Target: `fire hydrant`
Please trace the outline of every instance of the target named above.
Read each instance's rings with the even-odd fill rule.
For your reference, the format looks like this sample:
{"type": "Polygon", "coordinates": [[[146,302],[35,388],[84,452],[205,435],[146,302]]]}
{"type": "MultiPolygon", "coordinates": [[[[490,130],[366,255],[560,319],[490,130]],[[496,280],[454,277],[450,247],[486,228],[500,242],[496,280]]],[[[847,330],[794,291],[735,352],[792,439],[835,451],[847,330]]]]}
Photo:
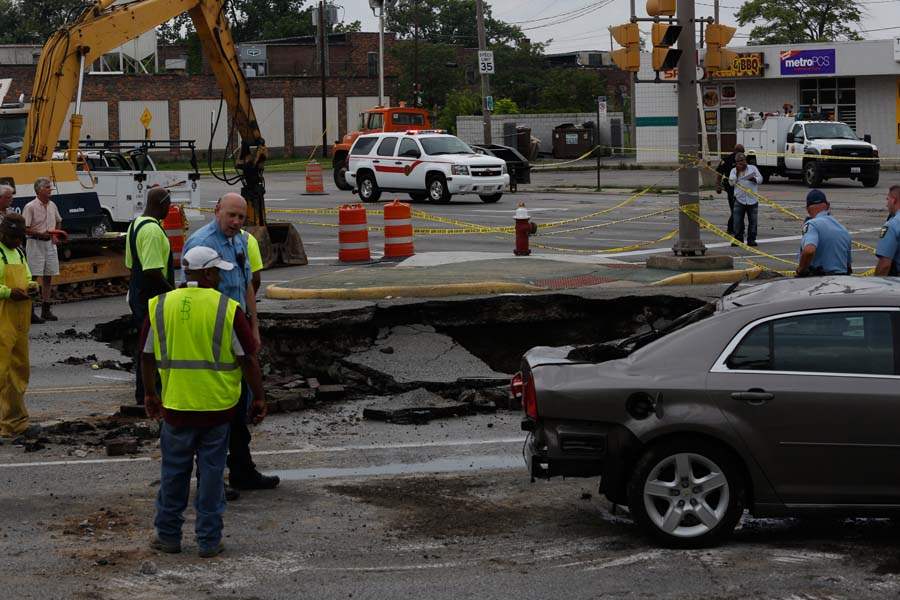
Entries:
{"type": "Polygon", "coordinates": [[[517,256],[527,256],[531,254],[529,246],[529,235],[533,233],[534,225],[530,221],[530,217],[524,203],[520,203],[517,208],[514,216],[516,224],[515,229],[516,238],[514,254],[517,256]]]}

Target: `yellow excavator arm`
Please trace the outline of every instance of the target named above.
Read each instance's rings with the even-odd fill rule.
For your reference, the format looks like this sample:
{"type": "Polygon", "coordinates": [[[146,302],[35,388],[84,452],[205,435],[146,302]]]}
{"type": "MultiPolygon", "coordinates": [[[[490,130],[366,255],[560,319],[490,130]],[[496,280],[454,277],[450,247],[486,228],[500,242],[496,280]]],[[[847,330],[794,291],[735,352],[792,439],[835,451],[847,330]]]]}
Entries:
{"type": "Polygon", "coordinates": [[[226,0],[137,0],[119,4],[114,0],[99,0],[84,10],[73,22],[54,32],[44,46],[37,66],[21,156],[21,162],[51,161],[72,97],[76,95],[76,108],[71,120],[69,160],[76,162],[82,117],[79,113],[84,69],[109,51],[185,12],[189,13],[241,140],[241,148],[236,165],[242,179],[242,192],[249,204],[248,224],[265,226],[264,190],[262,176],[267,150],[255,117],[247,82],[238,62],[235,46],[225,14],[226,0]]]}

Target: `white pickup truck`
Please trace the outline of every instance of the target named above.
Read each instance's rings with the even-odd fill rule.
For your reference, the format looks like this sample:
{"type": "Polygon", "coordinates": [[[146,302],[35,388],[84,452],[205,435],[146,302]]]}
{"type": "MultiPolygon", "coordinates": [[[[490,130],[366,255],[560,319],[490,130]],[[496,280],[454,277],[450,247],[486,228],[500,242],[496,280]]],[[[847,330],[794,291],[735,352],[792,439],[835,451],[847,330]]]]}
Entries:
{"type": "Polygon", "coordinates": [[[847,178],[860,181],[865,187],[875,187],[879,179],[880,166],[877,147],[871,143],[871,137],[867,134],[861,140],[846,123],[831,121],[798,121],[792,116],[770,116],[760,119],[753,119],[754,113],[747,112],[739,116],[739,126],[737,130],[737,143],[743,145],[749,161],[757,166],[766,181],[774,174],[790,178],[799,178],[810,187],[817,187],[822,181],[834,178],[847,178]]]}

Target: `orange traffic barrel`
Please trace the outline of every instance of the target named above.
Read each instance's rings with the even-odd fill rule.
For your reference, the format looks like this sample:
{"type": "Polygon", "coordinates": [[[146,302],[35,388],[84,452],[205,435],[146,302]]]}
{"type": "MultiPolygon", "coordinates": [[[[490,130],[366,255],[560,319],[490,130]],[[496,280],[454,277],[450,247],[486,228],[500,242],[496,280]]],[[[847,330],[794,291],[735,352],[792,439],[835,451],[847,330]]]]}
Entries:
{"type": "Polygon", "coordinates": [[[384,257],[388,258],[407,257],[414,255],[413,232],[410,204],[404,203],[396,200],[384,206],[384,221],[385,225],[384,234],[384,257]]]}
{"type": "Polygon", "coordinates": [[[188,222],[181,205],[175,204],[171,204],[167,215],[162,224],[168,238],[173,256],[174,269],[181,269],[181,256],[189,226],[188,222]]]}
{"type": "Polygon", "coordinates": [[[316,194],[325,194],[324,188],[322,167],[321,164],[315,161],[310,161],[306,167],[305,184],[306,188],[305,195],[316,194]]]}
{"type": "Polygon", "coordinates": [[[341,262],[362,261],[370,261],[370,253],[368,237],[367,215],[366,210],[362,204],[342,205],[339,210],[339,251],[338,255],[341,262]]]}

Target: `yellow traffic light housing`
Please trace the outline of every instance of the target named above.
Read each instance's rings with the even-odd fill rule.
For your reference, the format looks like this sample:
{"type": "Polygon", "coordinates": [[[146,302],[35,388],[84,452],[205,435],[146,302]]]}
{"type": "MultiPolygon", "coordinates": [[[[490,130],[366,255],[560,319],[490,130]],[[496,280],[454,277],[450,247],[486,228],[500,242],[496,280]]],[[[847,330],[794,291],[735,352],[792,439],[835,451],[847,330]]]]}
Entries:
{"type": "Polygon", "coordinates": [[[716,23],[712,23],[707,26],[706,31],[706,38],[707,50],[704,62],[705,69],[709,72],[714,72],[731,68],[733,62],[737,57],[737,53],[726,49],[725,47],[731,40],[736,32],[736,28],[729,26],[716,23]]]}
{"type": "Polygon", "coordinates": [[[676,13],[676,0],[647,0],[646,6],[647,12],[650,16],[656,17],[665,16],[674,16],[676,13]]]}
{"type": "Polygon", "coordinates": [[[675,68],[682,54],[682,50],[670,48],[678,41],[683,27],[679,25],[671,25],[660,23],[653,23],[651,30],[651,37],[653,45],[652,63],[654,71],[667,71],[675,68]]]}
{"type": "Polygon", "coordinates": [[[638,23],[629,23],[609,28],[615,41],[624,48],[613,51],[611,55],[612,59],[621,70],[633,72],[638,72],[640,68],[640,33],[638,23]]]}

